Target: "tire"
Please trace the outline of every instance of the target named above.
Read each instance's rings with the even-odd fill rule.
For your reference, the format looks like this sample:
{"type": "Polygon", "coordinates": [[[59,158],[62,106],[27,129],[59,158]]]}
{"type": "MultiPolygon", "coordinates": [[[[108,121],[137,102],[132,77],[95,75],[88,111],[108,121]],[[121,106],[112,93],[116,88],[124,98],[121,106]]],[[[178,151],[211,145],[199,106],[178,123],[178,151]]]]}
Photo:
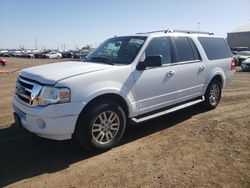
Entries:
{"type": "Polygon", "coordinates": [[[121,139],[124,133],[126,126],[126,116],[124,110],[116,103],[109,100],[105,100],[107,101],[99,102],[93,105],[86,111],[80,114],[77,122],[76,127],[75,135],[77,140],[81,146],[88,150],[99,152],[104,151],[110,149],[116,145],[121,139]]]}
{"type": "Polygon", "coordinates": [[[211,81],[208,86],[205,94],[205,99],[204,104],[206,108],[206,109],[211,110],[216,108],[220,101],[221,95],[221,87],[222,87],[220,82],[217,80],[215,79],[211,81]]]}

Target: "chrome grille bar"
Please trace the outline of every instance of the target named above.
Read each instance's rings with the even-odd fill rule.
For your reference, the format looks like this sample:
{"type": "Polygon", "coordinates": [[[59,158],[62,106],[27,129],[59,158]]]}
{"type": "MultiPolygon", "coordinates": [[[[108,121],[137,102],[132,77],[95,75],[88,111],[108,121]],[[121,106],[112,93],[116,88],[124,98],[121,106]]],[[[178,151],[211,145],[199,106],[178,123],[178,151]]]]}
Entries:
{"type": "Polygon", "coordinates": [[[23,78],[18,77],[16,84],[15,94],[19,97],[18,98],[24,102],[29,105],[34,105],[33,103],[35,98],[39,95],[40,89],[41,91],[42,86],[36,83],[31,82],[22,77],[23,78]]]}

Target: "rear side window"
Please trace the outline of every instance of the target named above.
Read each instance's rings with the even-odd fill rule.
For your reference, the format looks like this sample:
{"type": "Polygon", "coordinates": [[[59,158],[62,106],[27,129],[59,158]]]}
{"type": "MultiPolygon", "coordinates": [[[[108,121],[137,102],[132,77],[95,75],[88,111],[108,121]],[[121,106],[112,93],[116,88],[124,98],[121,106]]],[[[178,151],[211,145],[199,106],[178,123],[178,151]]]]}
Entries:
{"type": "Polygon", "coordinates": [[[198,39],[200,42],[203,48],[204,49],[209,60],[213,60],[220,59],[228,58],[232,56],[231,52],[226,42],[223,38],[218,38],[202,37],[198,37],[198,39]]]}
{"type": "Polygon", "coordinates": [[[196,60],[201,60],[201,57],[199,53],[197,48],[192,39],[189,39],[191,47],[192,47],[194,58],[196,60]]]}
{"type": "MultiPolygon", "coordinates": [[[[177,62],[190,61],[195,60],[195,58],[193,52],[192,47],[189,41],[189,38],[187,37],[173,37],[174,43],[175,43],[176,51],[176,57],[177,55],[176,60],[177,62]]],[[[195,46],[194,50],[196,48],[195,46]]],[[[196,55],[197,57],[197,54],[196,55]]]]}

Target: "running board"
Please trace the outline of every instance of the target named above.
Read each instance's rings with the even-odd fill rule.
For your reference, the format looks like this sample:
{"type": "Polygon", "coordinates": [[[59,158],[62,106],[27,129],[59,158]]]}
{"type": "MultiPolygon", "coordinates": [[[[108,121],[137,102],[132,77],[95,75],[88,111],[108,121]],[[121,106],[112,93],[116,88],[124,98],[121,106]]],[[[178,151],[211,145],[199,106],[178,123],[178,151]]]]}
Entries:
{"type": "Polygon", "coordinates": [[[205,99],[203,95],[202,98],[202,99],[195,100],[181,105],[165,110],[151,115],[143,117],[138,119],[135,117],[131,119],[132,121],[136,123],[140,123],[148,120],[151,119],[167,114],[181,109],[188,107],[193,105],[204,101],[205,99]]]}

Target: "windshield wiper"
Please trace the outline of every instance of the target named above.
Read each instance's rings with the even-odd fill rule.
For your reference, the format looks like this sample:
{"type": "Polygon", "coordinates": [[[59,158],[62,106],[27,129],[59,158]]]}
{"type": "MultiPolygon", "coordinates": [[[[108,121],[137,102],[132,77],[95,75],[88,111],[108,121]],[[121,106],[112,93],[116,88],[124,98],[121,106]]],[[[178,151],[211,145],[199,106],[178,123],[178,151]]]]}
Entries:
{"type": "Polygon", "coordinates": [[[97,57],[92,57],[90,60],[97,62],[103,63],[111,65],[114,65],[114,63],[110,62],[111,61],[107,58],[96,56],[97,57]]]}

